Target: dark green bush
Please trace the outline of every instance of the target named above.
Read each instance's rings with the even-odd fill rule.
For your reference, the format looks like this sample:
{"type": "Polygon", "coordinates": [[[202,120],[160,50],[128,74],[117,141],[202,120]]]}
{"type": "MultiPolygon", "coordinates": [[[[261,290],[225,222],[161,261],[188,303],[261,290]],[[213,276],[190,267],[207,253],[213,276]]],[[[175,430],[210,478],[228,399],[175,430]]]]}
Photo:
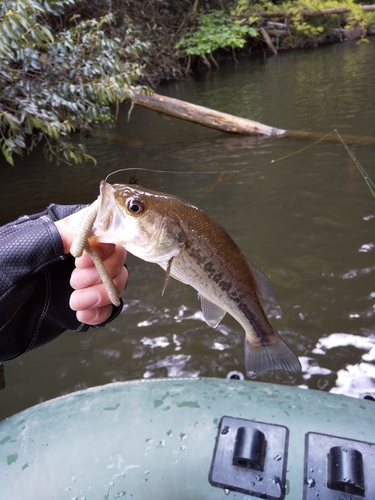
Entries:
{"type": "MultiPolygon", "coordinates": [[[[82,144],[73,143],[70,137],[72,132],[85,130],[93,124],[99,124],[113,120],[113,106],[132,96],[131,86],[141,77],[142,69],[136,60],[145,45],[134,37],[130,26],[122,28],[121,39],[115,27],[115,17],[108,9],[109,4],[102,2],[101,9],[104,14],[97,18],[85,18],[74,10],[82,10],[82,3],[78,0],[20,0],[16,2],[7,0],[0,6],[0,147],[8,163],[14,164],[14,154],[21,154],[25,151],[30,152],[39,142],[44,141],[45,156],[78,163],[90,158],[82,144]]],[[[98,7],[101,2],[90,2],[98,7]]]]}

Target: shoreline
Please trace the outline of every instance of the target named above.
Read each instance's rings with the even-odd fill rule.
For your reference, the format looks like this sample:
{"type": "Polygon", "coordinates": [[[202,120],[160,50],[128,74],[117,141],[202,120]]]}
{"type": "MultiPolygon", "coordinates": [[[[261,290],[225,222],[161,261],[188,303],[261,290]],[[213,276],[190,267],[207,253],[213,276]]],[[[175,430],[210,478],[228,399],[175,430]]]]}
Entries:
{"type": "Polygon", "coordinates": [[[335,30],[332,37],[321,37],[321,39],[312,39],[301,37],[298,44],[292,46],[271,38],[274,51],[266,41],[259,38],[255,39],[253,44],[248,43],[244,48],[234,53],[226,49],[219,49],[212,54],[216,64],[209,66],[197,56],[193,64],[188,61],[188,56],[176,59],[172,58],[169,61],[168,67],[171,71],[166,71],[163,65],[149,67],[145,66],[144,74],[140,80],[140,84],[149,86],[155,90],[159,85],[172,81],[180,81],[184,79],[217,70],[221,64],[231,61],[238,64],[241,59],[248,59],[262,55],[266,58],[277,55],[296,50],[315,50],[329,45],[342,44],[350,42],[365,43],[371,43],[375,33],[375,24],[368,27],[366,34],[367,38],[363,39],[363,33],[358,25],[347,29],[341,28],[335,30]]]}

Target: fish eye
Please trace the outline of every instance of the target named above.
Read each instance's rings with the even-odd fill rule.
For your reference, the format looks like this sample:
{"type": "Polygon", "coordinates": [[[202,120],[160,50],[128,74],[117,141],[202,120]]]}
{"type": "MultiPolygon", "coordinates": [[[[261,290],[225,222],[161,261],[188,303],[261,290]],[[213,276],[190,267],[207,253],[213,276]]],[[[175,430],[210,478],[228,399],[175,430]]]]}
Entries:
{"type": "Polygon", "coordinates": [[[139,200],[135,198],[131,198],[133,199],[128,200],[127,205],[128,210],[132,213],[137,215],[141,214],[144,210],[144,203],[139,200]]]}

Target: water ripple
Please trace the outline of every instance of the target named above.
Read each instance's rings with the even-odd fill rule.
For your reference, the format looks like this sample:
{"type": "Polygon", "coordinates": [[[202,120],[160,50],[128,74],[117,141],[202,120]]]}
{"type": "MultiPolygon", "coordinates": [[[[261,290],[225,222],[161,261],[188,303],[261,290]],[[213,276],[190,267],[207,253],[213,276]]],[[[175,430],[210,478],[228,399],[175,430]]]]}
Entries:
{"type": "Polygon", "coordinates": [[[364,350],[372,352],[373,354],[372,360],[375,360],[375,337],[373,336],[368,337],[358,336],[353,334],[341,333],[333,333],[326,337],[322,338],[317,342],[316,347],[312,352],[316,354],[325,354],[326,350],[343,346],[352,346],[364,350]]]}

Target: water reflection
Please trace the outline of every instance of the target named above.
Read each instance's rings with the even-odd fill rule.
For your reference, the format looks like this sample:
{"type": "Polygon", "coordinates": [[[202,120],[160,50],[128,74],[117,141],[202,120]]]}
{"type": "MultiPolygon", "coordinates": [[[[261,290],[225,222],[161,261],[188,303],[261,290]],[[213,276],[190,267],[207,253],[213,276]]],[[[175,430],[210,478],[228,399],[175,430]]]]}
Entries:
{"type": "MultiPolygon", "coordinates": [[[[181,304],[176,314],[168,309],[158,312],[154,310],[149,312],[148,318],[138,323],[137,327],[142,329],[145,336],[142,337],[133,352],[133,359],[137,363],[146,362],[147,371],[142,376],[146,378],[159,376],[187,376],[194,377],[206,374],[197,363],[196,356],[192,355],[176,354],[180,351],[188,352],[190,344],[200,343],[204,347],[206,352],[212,352],[215,357],[214,351],[222,352],[228,350],[224,357],[231,357],[231,350],[238,346],[243,347],[244,335],[240,332],[236,331],[224,324],[219,325],[214,332],[206,327],[202,312],[181,304]],[[155,336],[155,325],[160,325],[160,321],[164,323],[166,330],[172,332],[176,330],[175,323],[181,323],[180,333],[171,333],[167,335],[155,336]]],[[[207,360],[206,365],[210,365],[210,360],[207,360]]]]}
{"type": "Polygon", "coordinates": [[[187,368],[192,357],[188,355],[179,354],[168,356],[164,358],[155,362],[147,363],[147,371],[143,374],[143,378],[159,377],[196,377],[200,375],[199,370],[194,371],[187,368]]]}
{"type": "MultiPolygon", "coordinates": [[[[332,379],[334,379],[334,387],[330,387],[330,392],[358,397],[363,393],[375,391],[375,364],[371,364],[375,359],[375,334],[372,332],[366,332],[368,336],[362,336],[345,333],[333,333],[319,340],[312,352],[316,356],[312,358],[303,357],[301,361],[303,365],[304,379],[311,382],[312,377],[317,379],[317,388],[321,390],[326,390],[332,383],[332,379]],[[349,347],[354,348],[365,353],[351,351],[352,356],[357,358],[358,362],[354,365],[350,364],[346,365],[344,369],[340,369],[337,373],[318,364],[320,359],[323,366],[326,362],[326,358],[328,351],[332,351],[331,356],[335,356],[334,351],[335,350],[343,347],[349,347]]],[[[337,352],[337,356],[345,355],[345,351],[341,351],[341,354],[337,352]]]]}
{"type": "Polygon", "coordinates": [[[366,363],[361,362],[357,365],[349,365],[344,369],[339,370],[337,373],[336,387],[332,388],[331,392],[341,394],[343,394],[355,397],[362,396],[363,394],[370,393],[375,399],[375,368],[374,364],[366,363]]]}

